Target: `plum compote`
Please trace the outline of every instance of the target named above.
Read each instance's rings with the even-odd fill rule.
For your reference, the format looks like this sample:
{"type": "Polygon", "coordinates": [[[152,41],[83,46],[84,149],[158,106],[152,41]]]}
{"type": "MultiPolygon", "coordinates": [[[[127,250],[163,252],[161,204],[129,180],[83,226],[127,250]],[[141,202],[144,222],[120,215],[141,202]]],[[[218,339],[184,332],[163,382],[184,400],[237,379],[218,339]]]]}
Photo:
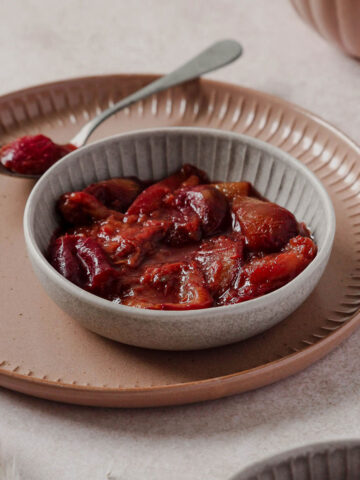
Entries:
{"type": "Polygon", "coordinates": [[[27,175],[41,175],[60,159],[77,148],[73,144],[60,145],[55,143],[49,138],[43,135],[39,134],[32,136],[25,136],[17,139],[12,142],[5,145],[0,149],[0,161],[4,167],[12,172],[27,175]]]}
{"type": "Polygon", "coordinates": [[[179,171],[164,179],[150,185],[135,178],[114,178],[93,184],[80,191],[65,193],[58,200],[57,209],[61,219],[61,228],[52,238],[48,252],[49,261],[60,274],[78,286],[92,293],[122,305],[159,310],[188,310],[235,304],[259,297],[280,288],[301,273],[317,255],[317,248],[305,224],[299,223],[290,211],[261,197],[248,182],[211,182],[204,172],[191,165],[184,165],[179,171]]]}

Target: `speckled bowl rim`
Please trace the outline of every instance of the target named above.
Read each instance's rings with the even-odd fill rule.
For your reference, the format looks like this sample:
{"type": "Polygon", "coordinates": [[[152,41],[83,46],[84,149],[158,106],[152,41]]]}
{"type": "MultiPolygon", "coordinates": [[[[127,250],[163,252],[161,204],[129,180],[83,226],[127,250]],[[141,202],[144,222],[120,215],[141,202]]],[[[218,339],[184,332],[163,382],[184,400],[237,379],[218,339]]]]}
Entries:
{"type": "Polygon", "coordinates": [[[314,442],[315,443],[305,444],[275,455],[266,457],[266,458],[249,465],[230,477],[229,480],[246,480],[250,478],[256,478],[262,471],[268,467],[273,467],[289,460],[292,458],[312,454],[330,451],[335,448],[346,448],[360,446],[360,436],[358,439],[352,438],[348,439],[344,439],[314,442]]]}
{"type": "Polygon", "coordinates": [[[66,292],[96,307],[105,309],[117,314],[137,314],[144,318],[151,317],[155,314],[164,319],[172,320],[175,318],[176,323],[189,316],[202,315],[207,312],[232,312],[240,314],[253,308],[264,307],[278,296],[280,292],[285,294],[287,289],[289,294],[302,282],[304,276],[308,276],[320,266],[326,257],[330,254],[333,244],[336,226],[335,214],[332,202],[325,188],[315,174],[299,161],[289,154],[272,145],[247,135],[210,128],[178,127],[162,127],[156,128],[142,129],[110,136],[85,146],[68,154],[51,167],[38,181],[31,192],[26,204],[24,212],[23,224],[26,246],[31,252],[33,258],[46,270],[46,274],[51,276],[54,282],[59,283],[66,292]],[[44,256],[37,244],[31,224],[32,215],[34,210],[33,204],[40,188],[51,176],[55,174],[60,165],[82,152],[88,152],[98,146],[116,140],[124,141],[142,135],[148,136],[167,133],[173,134],[178,133],[195,134],[226,139],[240,140],[274,157],[281,157],[297,169],[314,184],[323,202],[328,221],[324,235],[324,244],[313,261],[298,276],[282,287],[263,296],[238,304],[205,308],[197,310],[161,310],[145,309],[117,304],[91,293],[72,283],[55,270],[44,256]],[[177,318],[181,311],[181,319],[177,318]]]}

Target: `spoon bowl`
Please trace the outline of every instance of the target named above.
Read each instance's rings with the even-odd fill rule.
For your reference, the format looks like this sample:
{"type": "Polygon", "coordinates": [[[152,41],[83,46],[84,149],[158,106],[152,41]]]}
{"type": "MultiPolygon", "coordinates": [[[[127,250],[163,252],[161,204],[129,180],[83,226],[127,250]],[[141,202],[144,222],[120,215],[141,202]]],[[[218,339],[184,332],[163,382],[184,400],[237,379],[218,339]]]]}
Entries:
{"type": "Polygon", "coordinates": [[[2,175],[6,175],[12,177],[22,178],[31,179],[37,179],[41,176],[39,175],[25,174],[14,172],[8,169],[0,162],[0,174],[2,175]]]}

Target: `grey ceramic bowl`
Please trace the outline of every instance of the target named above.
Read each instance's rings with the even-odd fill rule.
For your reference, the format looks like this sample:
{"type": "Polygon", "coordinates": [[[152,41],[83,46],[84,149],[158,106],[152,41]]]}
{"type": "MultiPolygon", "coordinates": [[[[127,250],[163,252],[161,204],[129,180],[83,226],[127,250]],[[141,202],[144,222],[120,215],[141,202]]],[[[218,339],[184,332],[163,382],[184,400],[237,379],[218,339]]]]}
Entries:
{"type": "Polygon", "coordinates": [[[24,228],[27,247],[34,270],[41,283],[50,296],[62,309],[89,329],[99,334],[124,343],[149,348],[174,350],[199,349],[228,344],[253,336],[273,326],[291,313],[307,298],[318,282],[327,264],[333,241],[335,229],[335,219],[332,204],[323,186],[311,172],[295,159],[272,146],[246,136],[213,130],[188,128],[167,128],[122,134],[98,142],[73,152],[53,166],[38,182],[31,193],[26,206],[24,217],[24,228]],[[252,182],[257,190],[266,197],[290,209],[300,221],[305,221],[313,233],[318,246],[318,254],[312,263],[295,279],[280,289],[265,296],[236,305],[189,311],[156,311],[118,305],[89,293],[76,286],[64,278],[49,264],[44,256],[51,236],[58,225],[54,204],[62,193],[81,189],[94,182],[112,177],[129,176],[138,176],[142,179],[159,179],[177,170],[184,163],[192,163],[205,170],[212,179],[227,181],[247,180],[252,182]]]}
{"type": "Polygon", "coordinates": [[[360,440],[343,440],[310,445],[286,452],[266,460],[257,463],[232,477],[231,480],[331,480],[358,480],[360,477],[360,440]]]}

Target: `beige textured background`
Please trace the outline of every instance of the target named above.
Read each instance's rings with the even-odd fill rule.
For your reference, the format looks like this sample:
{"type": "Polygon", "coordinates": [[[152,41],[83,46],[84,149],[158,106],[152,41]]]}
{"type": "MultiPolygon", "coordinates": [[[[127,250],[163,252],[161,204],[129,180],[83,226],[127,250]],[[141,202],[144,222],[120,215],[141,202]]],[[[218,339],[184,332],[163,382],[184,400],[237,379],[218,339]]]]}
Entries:
{"type": "MultiPolygon", "coordinates": [[[[0,94],[38,83],[81,75],[122,72],[166,72],[215,40],[224,37],[233,37],[244,43],[245,55],[237,63],[212,75],[212,78],[234,82],[275,94],[308,108],[336,125],[360,142],[360,63],[344,56],[303,25],[285,0],[12,0],[0,0],[0,94]]],[[[124,480],[197,480],[225,480],[240,469],[256,460],[311,441],[360,436],[360,332],[357,332],[337,350],[308,370],[287,380],[255,392],[209,403],[174,408],[136,411],[82,408],[50,403],[0,389],[0,440],[4,456],[14,456],[23,479],[30,480],[64,479],[69,480],[103,480],[110,465],[113,477],[124,480]]]]}

